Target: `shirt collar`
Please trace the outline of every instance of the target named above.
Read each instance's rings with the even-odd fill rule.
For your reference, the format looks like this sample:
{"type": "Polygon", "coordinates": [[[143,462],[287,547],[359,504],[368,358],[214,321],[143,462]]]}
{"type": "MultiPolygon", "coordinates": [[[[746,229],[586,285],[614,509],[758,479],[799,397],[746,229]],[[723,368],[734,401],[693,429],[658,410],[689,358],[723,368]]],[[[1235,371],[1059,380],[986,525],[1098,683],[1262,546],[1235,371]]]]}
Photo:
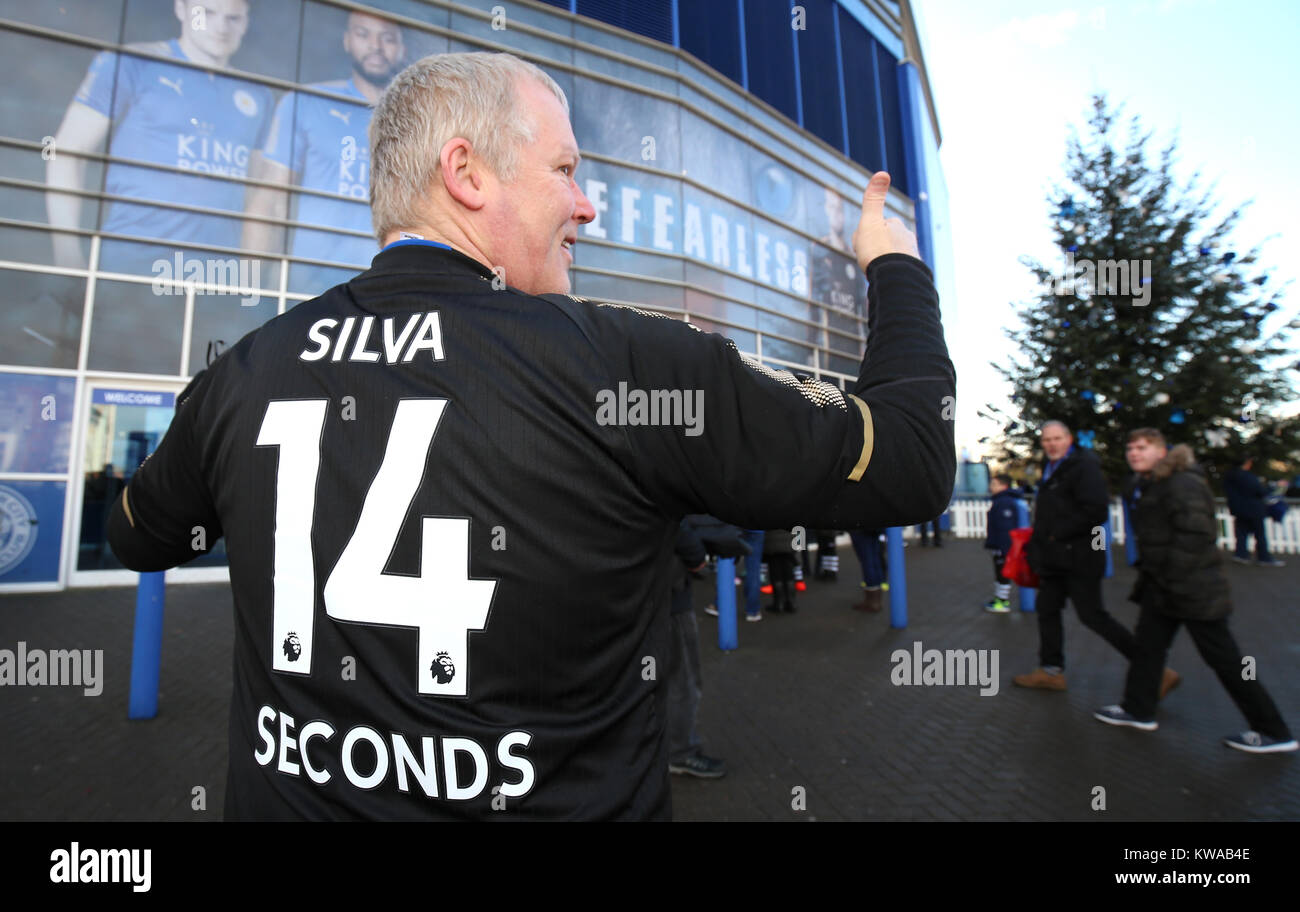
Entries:
{"type": "Polygon", "coordinates": [[[421,238],[404,238],[391,243],[382,248],[381,252],[389,250],[396,247],[420,245],[444,249],[452,252],[453,248],[446,244],[421,238]]]}
{"type": "Polygon", "coordinates": [[[417,238],[408,238],[391,243],[380,250],[372,262],[372,269],[391,269],[395,266],[401,269],[436,272],[472,272],[487,280],[495,279],[495,275],[489,267],[443,243],[417,238]]]}

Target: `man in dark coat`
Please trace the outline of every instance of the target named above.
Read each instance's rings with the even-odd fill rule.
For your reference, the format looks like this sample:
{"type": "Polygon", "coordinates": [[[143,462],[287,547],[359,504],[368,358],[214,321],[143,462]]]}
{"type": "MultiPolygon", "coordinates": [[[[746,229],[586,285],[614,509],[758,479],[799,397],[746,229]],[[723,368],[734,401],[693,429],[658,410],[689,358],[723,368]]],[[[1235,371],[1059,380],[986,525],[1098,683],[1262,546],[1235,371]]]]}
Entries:
{"type": "Polygon", "coordinates": [[[1240,563],[1250,563],[1249,536],[1255,537],[1256,563],[1261,566],[1280,567],[1285,563],[1270,556],[1265,527],[1267,508],[1266,500],[1270,493],[1266,484],[1252,472],[1253,458],[1247,458],[1229,471],[1224,478],[1224,488],[1229,511],[1234,518],[1236,537],[1236,547],[1233,559],[1240,563]]]}
{"type": "MultiPolygon", "coordinates": [[[[1067,598],[1072,602],[1082,623],[1102,636],[1131,662],[1136,650],[1132,633],[1103,609],[1101,583],[1105,568],[1105,524],[1109,508],[1109,496],[1098,458],[1090,449],[1076,446],[1069,428],[1061,421],[1047,421],[1039,432],[1046,459],[1034,506],[1033,532],[1026,555],[1031,567],[1041,580],[1036,602],[1040,639],[1040,667],[1032,673],[1014,676],[1013,682],[1019,686],[1059,691],[1065,690],[1062,612],[1067,598]]],[[[1177,685],[1178,675],[1167,669],[1161,696],[1177,685]]]]}
{"type": "Polygon", "coordinates": [[[1179,444],[1168,451],[1162,434],[1146,427],[1130,433],[1126,453],[1129,464],[1137,474],[1130,485],[1131,516],[1139,550],[1139,579],[1130,598],[1141,605],[1136,632],[1137,649],[1128,671],[1123,704],[1101,708],[1094,716],[1102,722],[1150,731],[1158,727],[1154,719],[1160,675],[1168,649],[1180,626],[1185,624],[1205,662],[1213,669],[1251,726],[1249,731],[1225,738],[1225,745],[1255,754],[1297,750],[1297,745],[1270,696],[1246,664],[1226,622],[1232,607],[1218,549],[1214,498],[1189,446],[1179,444]]]}

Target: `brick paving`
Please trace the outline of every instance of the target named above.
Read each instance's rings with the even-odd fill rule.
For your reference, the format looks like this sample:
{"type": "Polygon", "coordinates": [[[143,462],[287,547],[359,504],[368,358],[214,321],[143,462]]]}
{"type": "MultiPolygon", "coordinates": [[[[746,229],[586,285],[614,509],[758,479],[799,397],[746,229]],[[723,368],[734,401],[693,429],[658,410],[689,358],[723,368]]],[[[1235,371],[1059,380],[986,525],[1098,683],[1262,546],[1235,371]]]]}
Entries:
{"type": "MultiPolygon", "coordinates": [[[[811,582],[796,614],[740,624],[740,650],[725,654],[716,649],[716,622],[702,612],[713,586],[696,584],[705,692],[699,723],[708,751],[726,759],[730,773],[718,781],[673,777],[674,816],[681,820],[1145,820],[1200,821],[1300,819],[1300,754],[1254,757],[1222,747],[1219,738],[1246,725],[1184,632],[1175,641],[1170,664],[1184,673],[1184,684],[1161,706],[1159,732],[1145,733],[1103,726],[1090,713],[1120,697],[1125,666],[1121,657],[1066,611],[1067,693],[1024,691],[1011,685],[1011,676],[1036,665],[1036,630],[1033,615],[988,616],[978,608],[990,594],[990,564],[976,541],[949,541],[942,550],[907,548],[911,617],[907,630],[890,629],[887,613],[867,617],[847,608],[856,597],[854,563],[846,547],[838,583],[811,582]],[[891,653],[918,640],[927,648],[998,650],[999,691],[982,697],[978,686],[893,686],[891,653]],[[1105,788],[1106,811],[1092,810],[1093,789],[1105,788]]],[[[224,791],[233,627],[228,586],[169,586],[158,717],[145,723],[126,720],[134,589],[110,588],[0,597],[0,648],[89,648],[105,652],[104,693],[92,698],[71,687],[0,687],[0,820],[220,820],[224,791]],[[205,788],[206,811],[192,808],[194,788],[205,788]]],[[[1300,560],[1280,570],[1226,565],[1236,605],[1233,630],[1292,727],[1300,730],[1300,560]]],[[[1103,587],[1107,606],[1124,624],[1133,625],[1137,608],[1124,600],[1134,573],[1123,566],[1103,587]]]]}

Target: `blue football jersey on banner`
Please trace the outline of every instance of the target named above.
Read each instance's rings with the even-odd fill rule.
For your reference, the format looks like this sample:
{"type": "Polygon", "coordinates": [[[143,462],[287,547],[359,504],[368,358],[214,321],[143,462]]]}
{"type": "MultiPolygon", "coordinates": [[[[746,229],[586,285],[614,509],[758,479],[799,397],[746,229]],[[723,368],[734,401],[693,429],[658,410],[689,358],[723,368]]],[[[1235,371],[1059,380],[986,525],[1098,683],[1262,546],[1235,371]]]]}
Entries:
{"type": "MultiPolygon", "coordinates": [[[[335,199],[305,194],[298,197],[297,222],[368,232],[372,229],[369,202],[369,174],[370,160],[367,130],[373,112],[351,79],[316,84],[312,88],[354,99],[333,98],[302,92],[290,93],[279,101],[263,153],[268,159],[291,169],[301,187],[349,198],[335,199]]],[[[378,241],[305,228],[295,229],[290,253],[295,256],[361,266],[367,265],[378,251],[378,241]]]]}
{"type": "MultiPolygon", "coordinates": [[[[107,169],[105,192],[145,200],[158,200],[242,212],[245,188],[242,183],[198,176],[209,173],[246,178],[250,153],[261,141],[271,102],[271,92],[258,84],[160,60],[107,51],[96,56],[75,99],[114,121],[110,152],[113,157],[160,164],[195,173],[191,176],[114,162],[107,169]]],[[[101,225],[103,231],[147,236],[208,245],[239,247],[241,220],[112,201],[101,225]]],[[[186,61],[177,39],[132,46],[141,50],[186,61]]]]}

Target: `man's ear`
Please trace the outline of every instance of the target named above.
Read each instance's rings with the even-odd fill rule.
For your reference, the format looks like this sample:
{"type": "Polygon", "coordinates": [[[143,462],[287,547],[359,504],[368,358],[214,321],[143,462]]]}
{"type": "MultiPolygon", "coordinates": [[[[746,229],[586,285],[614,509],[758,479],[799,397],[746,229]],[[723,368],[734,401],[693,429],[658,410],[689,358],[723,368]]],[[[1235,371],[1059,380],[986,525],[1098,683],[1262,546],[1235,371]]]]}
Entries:
{"type": "Polygon", "coordinates": [[[486,203],[485,186],[486,175],[483,163],[474,153],[470,142],[462,137],[454,137],[445,143],[440,153],[440,169],[443,182],[449,195],[462,205],[471,210],[481,209],[486,203]]]}

